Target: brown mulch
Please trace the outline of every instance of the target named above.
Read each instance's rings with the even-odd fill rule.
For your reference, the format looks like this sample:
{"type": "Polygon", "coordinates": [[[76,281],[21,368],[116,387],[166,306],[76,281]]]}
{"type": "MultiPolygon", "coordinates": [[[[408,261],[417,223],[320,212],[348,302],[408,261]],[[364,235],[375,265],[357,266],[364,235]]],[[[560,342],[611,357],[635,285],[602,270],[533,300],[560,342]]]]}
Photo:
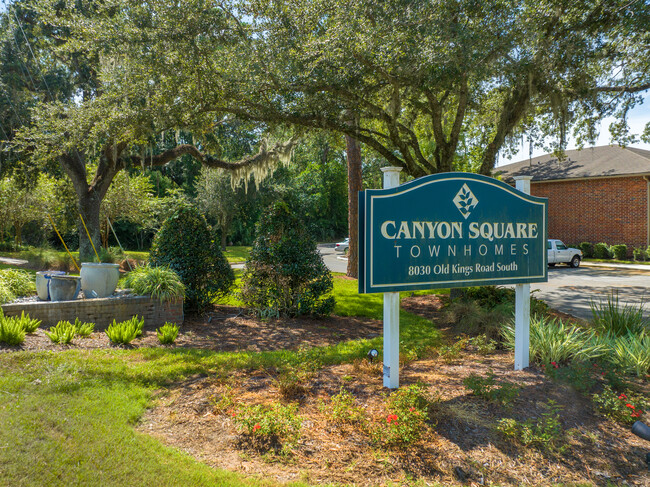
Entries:
{"type": "MultiPolygon", "coordinates": [[[[217,306],[210,313],[203,315],[189,315],[180,328],[180,332],[175,344],[166,347],[175,348],[195,348],[219,351],[264,351],[322,346],[349,340],[379,336],[382,331],[381,322],[369,319],[333,316],[325,318],[279,319],[264,321],[245,315],[237,307],[217,306]]],[[[93,333],[87,338],[75,338],[70,345],[60,345],[52,342],[45,333],[46,329],[38,328],[35,333],[27,335],[24,343],[19,346],[10,346],[0,343],[0,352],[25,350],[32,351],[51,350],[115,348],[103,331],[93,333]]],[[[143,336],[133,341],[127,348],[154,347],[160,346],[154,328],[145,328],[143,336]]]]}
{"type": "MultiPolygon", "coordinates": [[[[438,398],[431,411],[431,424],[420,442],[397,449],[378,448],[360,426],[332,424],[323,405],[343,387],[354,394],[355,400],[375,422],[386,422],[385,390],[382,386],[381,363],[364,361],[320,368],[304,381],[304,391],[289,399],[281,395],[277,370],[238,371],[227,377],[197,376],[158,392],[154,407],[145,414],[137,428],[211,466],[282,482],[301,481],[311,484],[336,483],[357,485],[426,484],[459,485],[527,485],[544,486],[560,483],[604,486],[611,485],[650,486],[650,476],[644,460],[650,444],[632,435],[628,429],[596,414],[589,400],[566,385],[554,382],[535,367],[514,372],[512,354],[502,351],[486,356],[478,355],[470,345],[458,360],[448,363],[435,355],[401,365],[400,385],[423,383],[432,397],[438,398]],[[218,400],[230,396],[239,404],[298,402],[303,423],[301,437],[290,457],[284,458],[261,451],[237,431],[230,409],[218,409],[218,400]],[[540,418],[550,398],[563,407],[560,414],[569,447],[564,454],[549,453],[519,445],[501,436],[493,427],[499,418],[540,418]],[[498,379],[515,383],[522,389],[510,408],[504,408],[470,395],[462,380],[471,374],[483,375],[491,369],[498,379]]],[[[383,329],[380,321],[339,317],[261,321],[241,314],[238,308],[217,307],[208,315],[188,318],[174,347],[199,348],[221,351],[244,350],[256,351],[289,349],[332,344],[346,340],[379,336],[383,329]]],[[[401,308],[433,320],[438,329],[452,331],[443,318],[441,297],[434,295],[403,298],[401,308]]],[[[88,339],[76,340],[68,347],[53,345],[40,329],[35,335],[28,336],[22,350],[111,347],[104,333],[95,333],[88,339]]],[[[154,330],[147,330],[144,337],[135,341],[133,347],[159,347],[154,330]]],[[[648,382],[637,384],[648,394],[648,382]]],[[[18,349],[14,347],[3,347],[0,352],[18,349]]]]}

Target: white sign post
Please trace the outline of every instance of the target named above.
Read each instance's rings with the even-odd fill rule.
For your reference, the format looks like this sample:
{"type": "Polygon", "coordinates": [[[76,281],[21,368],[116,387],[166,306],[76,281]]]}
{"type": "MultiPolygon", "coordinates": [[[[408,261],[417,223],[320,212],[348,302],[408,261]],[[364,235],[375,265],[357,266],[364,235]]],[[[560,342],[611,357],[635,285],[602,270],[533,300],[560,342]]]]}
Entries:
{"type": "MultiPolygon", "coordinates": [[[[521,370],[529,366],[530,325],[530,284],[515,284],[515,353],[514,370],[521,370]]],[[[516,189],[526,194],[530,195],[530,186],[531,176],[515,176],[516,189]]]]}
{"type": "MultiPolygon", "coordinates": [[[[388,292],[383,294],[383,336],[384,340],[383,361],[383,385],[388,388],[394,389],[399,387],[399,304],[400,300],[399,296],[399,292],[388,292]]],[[[383,186],[385,190],[399,186],[399,174],[402,168],[398,167],[385,167],[381,169],[384,174],[383,186]]]]}

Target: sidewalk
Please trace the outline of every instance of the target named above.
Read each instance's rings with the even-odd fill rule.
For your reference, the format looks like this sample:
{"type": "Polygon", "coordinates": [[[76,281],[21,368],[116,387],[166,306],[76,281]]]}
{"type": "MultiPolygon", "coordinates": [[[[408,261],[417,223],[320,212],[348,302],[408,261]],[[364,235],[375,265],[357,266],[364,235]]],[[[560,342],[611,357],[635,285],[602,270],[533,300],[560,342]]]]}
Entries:
{"type": "Polygon", "coordinates": [[[591,267],[608,268],[612,269],[633,270],[638,270],[643,271],[650,272],[650,265],[638,264],[630,264],[612,263],[596,262],[582,261],[581,266],[591,267]]]}

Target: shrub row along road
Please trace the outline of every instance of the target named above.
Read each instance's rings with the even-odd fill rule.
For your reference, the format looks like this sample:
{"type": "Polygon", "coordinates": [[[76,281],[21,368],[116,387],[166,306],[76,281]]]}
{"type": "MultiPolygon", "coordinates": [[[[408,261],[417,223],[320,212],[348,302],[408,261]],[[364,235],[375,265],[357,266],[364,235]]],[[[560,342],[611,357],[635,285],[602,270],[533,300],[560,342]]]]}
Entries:
{"type": "MultiPolygon", "coordinates": [[[[645,270],[627,268],[623,265],[615,269],[599,267],[592,267],[584,265],[577,269],[560,265],[554,268],[549,268],[549,282],[531,284],[531,290],[537,290],[534,296],[545,301],[553,308],[558,310],[589,321],[592,317],[590,305],[591,301],[606,300],[610,292],[618,293],[619,304],[629,303],[638,304],[645,301],[650,301],[650,294],[647,289],[650,282],[650,266],[645,270]]],[[[334,244],[320,244],[318,248],[325,263],[332,272],[347,272],[347,260],[341,258],[343,254],[334,250],[334,244]]],[[[650,316],[650,306],[645,314],[650,316]]]]}

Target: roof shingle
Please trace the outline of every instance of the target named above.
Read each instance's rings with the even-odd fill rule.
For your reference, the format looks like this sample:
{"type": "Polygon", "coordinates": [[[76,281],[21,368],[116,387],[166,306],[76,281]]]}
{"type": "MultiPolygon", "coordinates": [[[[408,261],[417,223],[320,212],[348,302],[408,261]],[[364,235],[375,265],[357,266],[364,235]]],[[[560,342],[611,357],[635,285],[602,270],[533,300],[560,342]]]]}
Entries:
{"type": "Polygon", "coordinates": [[[618,146],[602,146],[578,150],[571,150],[565,151],[566,158],[562,161],[552,154],[548,154],[538,157],[495,168],[495,176],[501,175],[504,181],[511,182],[514,176],[525,175],[533,177],[533,181],[542,181],[575,179],[595,177],[636,175],[650,175],[650,151],[631,147],[625,148],[618,146]]]}

